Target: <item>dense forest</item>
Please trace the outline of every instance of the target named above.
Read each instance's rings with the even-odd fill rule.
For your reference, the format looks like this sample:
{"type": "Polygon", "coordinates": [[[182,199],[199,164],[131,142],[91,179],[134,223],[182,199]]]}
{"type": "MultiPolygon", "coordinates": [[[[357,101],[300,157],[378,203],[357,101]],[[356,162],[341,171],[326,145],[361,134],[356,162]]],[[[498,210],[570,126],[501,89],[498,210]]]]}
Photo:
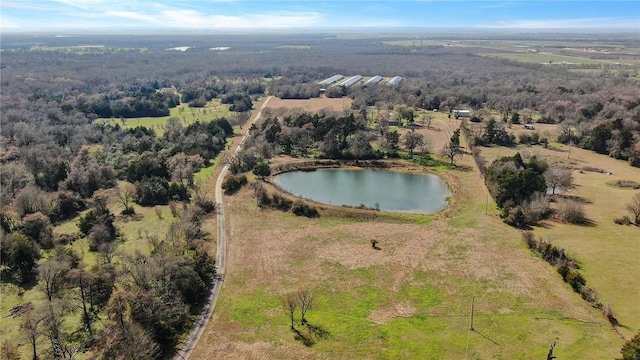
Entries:
{"type": "MultiPolygon", "coordinates": [[[[323,96],[317,82],[335,74],[404,76],[402,85],[341,88],[326,95],[351,97],[353,106],[342,113],[267,113],[238,166],[242,172],[277,154],[348,159],[372,159],[398,156],[399,134],[388,129],[391,111],[403,121],[412,122],[414,109],[471,109],[474,121],[489,124],[491,130],[477,136],[479,145],[498,144],[502,128],[511,124],[538,122],[562,124],[563,133],[557,140],[640,165],[640,100],[637,68],[617,67],[580,72],[537,64],[528,64],[482,56],[482,49],[466,46],[390,46],[385,41],[403,39],[401,34],[353,38],[330,34],[286,35],[213,35],[67,36],[2,34],[1,62],[0,197],[1,281],[24,287],[42,286],[47,304],[28,310],[21,329],[33,345],[33,357],[72,358],[87,350],[104,358],[165,358],[174,352],[181,334],[188,328],[215,276],[215,264],[199,245],[208,235],[201,230],[201,222],[215,207],[193,182],[195,172],[212,164],[241,120],[246,119],[255,99],[266,94],[286,98],[306,98],[323,96]],[[122,255],[117,267],[112,262],[117,245],[124,240],[114,224],[115,216],[136,216],[131,204],[148,207],[164,204],[185,204],[165,239],[149,239],[152,252],[122,255]],[[186,124],[176,117],[169,118],[160,133],[150,128],[129,128],[95,120],[168,116],[175,106],[203,107],[216,98],[237,116],[186,124]],[[89,266],[66,245],[85,237],[100,260],[89,266]],[[79,330],[62,325],[70,306],[81,308],[82,324],[79,330]],[[74,233],[54,235],[52,228],[71,219],[78,225],[74,233]],[[115,196],[122,205],[122,214],[114,214],[105,204],[115,196]],[[377,109],[376,125],[370,126],[367,109],[377,109]],[[187,45],[185,52],[171,49],[187,45]]],[[[419,139],[403,139],[411,151],[420,144],[419,139]]],[[[520,164],[523,171],[531,171],[535,164],[520,164]]]]}

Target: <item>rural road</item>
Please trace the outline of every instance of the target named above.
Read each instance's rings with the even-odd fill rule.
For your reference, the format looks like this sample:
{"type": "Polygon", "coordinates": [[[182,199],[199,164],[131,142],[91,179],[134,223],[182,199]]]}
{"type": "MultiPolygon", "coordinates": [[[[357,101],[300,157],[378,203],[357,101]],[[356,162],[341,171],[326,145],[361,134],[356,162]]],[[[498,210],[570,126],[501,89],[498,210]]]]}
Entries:
{"type": "MultiPolygon", "coordinates": [[[[217,272],[209,298],[203,308],[202,312],[182,346],[175,356],[174,360],[188,359],[195,348],[212,314],[222,287],[226,262],[226,237],[225,214],[223,203],[222,190],[222,184],[229,171],[229,165],[225,164],[217,179],[215,187],[215,201],[216,199],[218,233],[217,240],[217,253],[216,264],[217,272]]],[[[260,108],[258,113],[252,122],[248,125],[240,143],[236,148],[232,156],[236,156],[243,147],[248,136],[250,125],[258,121],[261,116],[262,111],[267,105],[272,96],[269,96],[264,102],[260,108]]]]}

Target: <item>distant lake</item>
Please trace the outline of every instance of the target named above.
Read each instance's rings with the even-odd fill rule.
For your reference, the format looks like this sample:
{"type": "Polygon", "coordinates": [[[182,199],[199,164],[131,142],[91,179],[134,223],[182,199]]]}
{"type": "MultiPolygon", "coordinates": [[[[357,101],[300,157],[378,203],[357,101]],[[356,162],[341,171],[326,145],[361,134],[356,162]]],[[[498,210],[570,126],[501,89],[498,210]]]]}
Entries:
{"type": "Polygon", "coordinates": [[[447,205],[447,198],[452,194],[444,179],[432,174],[420,174],[373,170],[331,169],[319,169],[314,171],[297,171],[285,173],[275,176],[274,182],[285,190],[296,195],[325,204],[358,206],[363,205],[373,208],[379,205],[380,210],[389,211],[424,213],[432,213],[444,209],[447,205]]]}

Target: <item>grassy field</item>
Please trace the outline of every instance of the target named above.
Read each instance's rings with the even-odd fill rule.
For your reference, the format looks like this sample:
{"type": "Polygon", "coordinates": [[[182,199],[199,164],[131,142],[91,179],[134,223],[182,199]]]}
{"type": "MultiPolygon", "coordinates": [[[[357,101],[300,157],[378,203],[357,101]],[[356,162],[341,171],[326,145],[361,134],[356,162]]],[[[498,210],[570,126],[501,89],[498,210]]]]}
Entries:
{"type": "Polygon", "coordinates": [[[326,98],[304,99],[281,99],[274,96],[270,101],[268,107],[273,109],[282,108],[291,108],[289,109],[299,108],[309,112],[316,112],[325,108],[329,108],[339,112],[351,107],[351,99],[347,98],[326,98]]]}
{"type": "Polygon", "coordinates": [[[547,53],[486,53],[481,55],[508,59],[521,62],[542,64],[540,63],[567,64],[585,64],[590,65],[615,64],[615,61],[603,60],[597,60],[580,57],[569,56],[547,53]]]}
{"type": "MultiPolygon", "coordinates": [[[[614,355],[622,342],[610,331],[598,311],[590,308],[560,280],[553,270],[523,247],[518,232],[503,225],[495,215],[483,215],[484,199],[467,192],[459,195],[475,200],[461,202],[450,218],[434,217],[428,225],[388,222],[383,218],[372,221],[348,220],[329,216],[314,220],[294,218],[291,214],[258,210],[248,188],[230,200],[229,214],[244,214],[231,217],[228,269],[221,299],[194,357],[239,359],[258,358],[404,358],[481,358],[528,359],[543,357],[552,341],[559,341],[557,355],[567,358],[599,359],[614,355]],[[303,345],[289,329],[286,316],[280,305],[280,295],[309,287],[317,298],[308,318],[310,323],[327,331],[330,335],[309,348],[303,345]],[[469,331],[470,303],[475,296],[475,332],[469,331]],[[380,240],[381,251],[371,249],[369,239],[380,240]]],[[[470,181],[476,177],[473,173],[458,174],[470,181]]]]}
{"type": "Polygon", "coordinates": [[[164,126],[170,117],[176,117],[182,120],[182,124],[186,126],[197,121],[206,122],[225,117],[230,120],[234,113],[229,110],[227,105],[221,104],[219,99],[215,99],[207,103],[206,107],[198,108],[194,108],[190,107],[186,104],[182,104],[174,108],[170,109],[170,115],[162,117],[151,117],[129,118],[124,120],[113,118],[99,118],[94,121],[96,123],[104,123],[113,125],[118,124],[124,128],[134,128],[140,126],[153,129],[159,137],[164,134],[164,126]]]}
{"type": "Polygon", "coordinates": [[[568,65],[604,65],[615,66],[627,69],[632,69],[640,63],[637,57],[639,48],[626,47],[627,41],[622,40],[614,42],[582,41],[519,40],[468,40],[452,39],[446,40],[425,38],[423,39],[384,41],[386,45],[415,47],[432,46],[442,46],[471,47],[479,49],[479,55],[489,56],[508,59],[526,63],[535,63],[539,64],[552,62],[556,64],[564,63],[568,65]]]}
{"type": "Polygon", "coordinates": [[[639,190],[619,188],[609,184],[618,180],[640,180],[640,169],[629,166],[626,162],[613,159],[609,157],[573,147],[569,151],[568,147],[558,144],[551,144],[551,150],[540,147],[521,147],[512,149],[499,147],[482,149],[482,154],[489,164],[497,156],[509,156],[518,151],[525,154],[542,156],[550,163],[555,163],[573,168],[574,186],[567,194],[583,199],[586,217],[593,222],[593,226],[578,226],[547,220],[533,230],[536,236],[546,238],[578,259],[588,285],[597,290],[601,303],[611,306],[622,326],[620,330],[628,339],[640,329],[640,312],[638,312],[638,302],[640,298],[640,285],[636,280],[640,270],[640,229],[635,226],[622,226],[614,223],[613,219],[628,214],[624,207],[639,190]],[[602,169],[605,173],[583,170],[587,167],[602,169]]]}
{"type": "MultiPolygon", "coordinates": [[[[320,207],[321,217],[316,219],[297,218],[289,213],[258,209],[249,186],[226,200],[229,230],[227,269],[222,294],[213,316],[194,354],[194,358],[259,359],[349,359],[434,358],[451,359],[521,359],[544,358],[551,343],[557,342],[555,354],[559,358],[602,359],[616,357],[623,340],[612,332],[600,312],[590,307],[562,281],[553,268],[531,253],[522,242],[520,232],[502,223],[491,201],[486,216],[487,195],[479,173],[475,170],[451,170],[443,174],[455,188],[453,201],[455,205],[436,215],[423,216],[420,222],[413,216],[378,213],[367,216],[338,216],[339,212],[325,206],[320,207]],[[282,294],[308,288],[315,294],[314,306],[307,317],[316,330],[310,331],[297,323],[298,334],[290,330],[287,317],[281,305],[282,294]],[[475,302],[474,332],[469,330],[470,309],[473,298],[475,302]],[[372,249],[370,239],[378,239],[381,250],[372,249]]],[[[440,142],[444,132],[433,129],[434,142],[440,142]]],[[[467,156],[460,164],[472,169],[471,158],[467,156]]],[[[454,120],[442,119],[452,125],[454,120]]]]}

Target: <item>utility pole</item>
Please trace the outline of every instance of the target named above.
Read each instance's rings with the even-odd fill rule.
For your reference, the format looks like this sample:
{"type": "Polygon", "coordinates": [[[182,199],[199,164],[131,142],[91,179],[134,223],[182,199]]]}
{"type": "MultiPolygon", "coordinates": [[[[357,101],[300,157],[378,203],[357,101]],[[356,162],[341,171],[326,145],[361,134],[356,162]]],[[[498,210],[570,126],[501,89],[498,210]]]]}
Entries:
{"type": "Polygon", "coordinates": [[[486,195],[485,211],[485,215],[489,214],[488,213],[488,204],[489,194],[486,195]]]}
{"type": "Polygon", "coordinates": [[[470,328],[471,331],[474,331],[474,325],[473,327],[474,317],[474,307],[475,297],[472,298],[471,311],[470,328]]]}

